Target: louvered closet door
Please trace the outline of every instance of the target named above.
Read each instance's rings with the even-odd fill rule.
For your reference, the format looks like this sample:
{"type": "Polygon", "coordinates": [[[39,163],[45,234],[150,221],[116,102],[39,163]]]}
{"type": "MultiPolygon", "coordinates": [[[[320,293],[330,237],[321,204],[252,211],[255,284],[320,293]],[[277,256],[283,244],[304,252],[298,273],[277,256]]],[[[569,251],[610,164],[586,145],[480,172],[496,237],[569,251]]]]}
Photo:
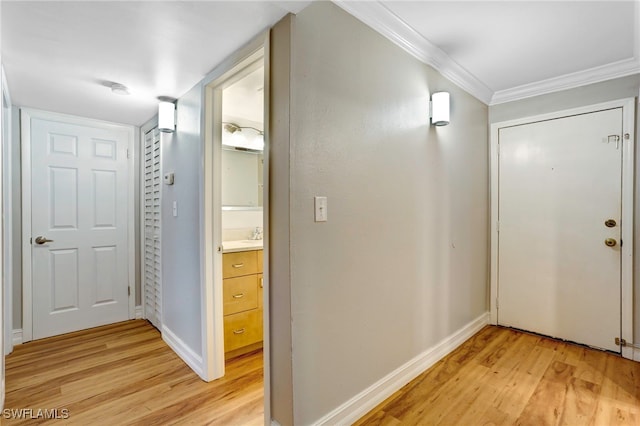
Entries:
{"type": "Polygon", "coordinates": [[[162,320],[161,309],[161,237],[161,185],[162,181],[161,172],[161,164],[160,133],[156,127],[145,135],[145,152],[144,210],[145,242],[144,267],[145,309],[146,317],[156,328],[161,329],[162,320]]]}

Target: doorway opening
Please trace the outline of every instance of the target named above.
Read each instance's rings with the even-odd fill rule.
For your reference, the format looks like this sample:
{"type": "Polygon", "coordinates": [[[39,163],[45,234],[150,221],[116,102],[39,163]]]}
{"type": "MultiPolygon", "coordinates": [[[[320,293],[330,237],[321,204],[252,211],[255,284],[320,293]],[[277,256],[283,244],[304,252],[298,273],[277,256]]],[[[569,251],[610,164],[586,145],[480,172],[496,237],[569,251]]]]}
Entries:
{"type": "Polygon", "coordinates": [[[214,380],[225,376],[226,362],[245,356],[254,360],[258,357],[264,374],[264,419],[270,419],[269,405],[268,268],[268,222],[268,178],[269,174],[268,107],[269,92],[268,33],[250,43],[219,68],[205,87],[204,201],[205,215],[203,230],[205,236],[204,255],[204,311],[203,336],[206,364],[206,380],[214,380]]]}

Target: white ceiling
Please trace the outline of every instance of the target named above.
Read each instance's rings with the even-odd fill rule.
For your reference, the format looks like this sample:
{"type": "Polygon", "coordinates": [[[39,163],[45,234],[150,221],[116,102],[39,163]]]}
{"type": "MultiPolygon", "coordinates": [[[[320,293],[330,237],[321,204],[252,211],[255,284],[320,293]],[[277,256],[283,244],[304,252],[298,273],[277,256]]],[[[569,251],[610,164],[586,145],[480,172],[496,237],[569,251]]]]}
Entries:
{"type": "Polygon", "coordinates": [[[289,2],[187,1],[27,1],[13,2],[1,1],[2,58],[13,104],[141,126],[157,112],[157,96],[180,97],[230,54],[275,23],[290,11],[297,11],[306,4],[289,2]],[[130,88],[131,96],[113,95],[104,82],[118,82],[130,88]]]}
{"type": "Polygon", "coordinates": [[[627,59],[634,56],[634,3],[630,1],[521,1],[509,2],[505,1],[411,2],[392,2],[384,2],[388,9],[445,52],[450,58],[469,71],[494,92],[627,59]]]}
{"type": "Polygon", "coordinates": [[[222,105],[222,116],[223,121],[228,121],[241,126],[251,126],[256,127],[260,130],[263,130],[264,113],[264,67],[262,66],[223,90],[222,105]]]}
{"type": "MultiPolygon", "coordinates": [[[[140,126],[155,114],[158,96],[180,97],[225,58],[289,12],[298,12],[310,1],[41,1],[2,1],[0,5],[2,60],[14,104],[140,126]],[[131,88],[131,96],[116,96],[104,85],[108,82],[118,82],[131,88]]],[[[640,72],[640,1],[549,0],[545,1],[352,1],[334,0],[337,4],[446,76],[484,102],[496,103],[640,72]]]]}

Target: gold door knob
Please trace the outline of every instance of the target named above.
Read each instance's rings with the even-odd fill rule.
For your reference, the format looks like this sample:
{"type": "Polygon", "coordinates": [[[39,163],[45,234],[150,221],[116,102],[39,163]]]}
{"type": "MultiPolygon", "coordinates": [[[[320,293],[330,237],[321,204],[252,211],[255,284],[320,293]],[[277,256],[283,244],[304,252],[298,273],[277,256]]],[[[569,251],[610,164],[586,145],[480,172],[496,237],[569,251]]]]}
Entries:
{"type": "Polygon", "coordinates": [[[615,227],[617,223],[616,222],[616,221],[612,219],[609,219],[605,221],[605,226],[611,228],[611,227],[615,227]]]}
{"type": "Polygon", "coordinates": [[[617,241],[615,239],[611,238],[608,238],[604,240],[605,244],[605,245],[609,247],[613,247],[617,245],[617,241]]]}

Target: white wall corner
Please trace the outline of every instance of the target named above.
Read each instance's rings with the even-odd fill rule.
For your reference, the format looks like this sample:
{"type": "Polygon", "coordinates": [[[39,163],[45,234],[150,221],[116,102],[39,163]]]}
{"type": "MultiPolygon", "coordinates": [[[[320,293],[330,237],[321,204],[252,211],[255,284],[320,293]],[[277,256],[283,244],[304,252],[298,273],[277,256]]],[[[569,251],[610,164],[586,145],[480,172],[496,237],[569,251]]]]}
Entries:
{"type": "Polygon", "coordinates": [[[201,356],[196,353],[190,348],[174,333],[164,325],[162,327],[162,338],[173,351],[201,378],[206,381],[204,375],[203,360],[201,356]]]}
{"type": "Polygon", "coordinates": [[[14,346],[19,345],[23,343],[23,330],[21,329],[14,329],[12,333],[12,341],[14,346]]]}
{"type": "Polygon", "coordinates": [[[312,424],[321,425],[352,424],[398,390],[446,356],[488,324],[490,319],[490,315],[487,311],[452,334],[381,379],[320,419],[312,424]]]}
{"type": "Polygon", "coordinates": [[[493,90],[491,89],[448,56],[445,52],[426,39],[387,8],[382,3],[375,1],[361,1],[333,0],[334,3],[359,20],[387,38],[422,62],[434,68],[446,78],[485,104],[489,104],[493,95],[493,90]]]}
{"type": "Polygon", "coordinates": [[[140,305],[139,305],[135,307],[135,319],[143,319],[143,307],[140,305]]]}

